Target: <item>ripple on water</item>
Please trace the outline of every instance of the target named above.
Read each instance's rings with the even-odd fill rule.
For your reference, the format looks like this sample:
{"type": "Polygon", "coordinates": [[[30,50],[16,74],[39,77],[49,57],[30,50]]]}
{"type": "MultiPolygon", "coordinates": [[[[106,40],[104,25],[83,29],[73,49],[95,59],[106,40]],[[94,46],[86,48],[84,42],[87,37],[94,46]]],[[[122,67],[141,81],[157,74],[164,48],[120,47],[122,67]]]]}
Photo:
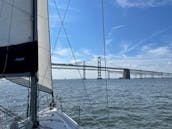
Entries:
{"type": "MultiPolygon", "coordinates": [[[[104,80],[97,81],[97,80],[84,80],[87,90],[87,95],[84,89],[82,81],[74,80],[58,80],[54,81],[54,85],[56,94],[58,93],[58,97],[60,98],[57,103],[58,107],[60,107],[68,114],[73,118],[85,129],[142,129],[172,129],[172,79],[135,79],[131,80],[112,80],[108,81],[108,100],[109,104],[107,107],[106,89],[104,80]],[[89,95],[89,98],[86,96],[89,95]]],[[[1,98],[0,102],[5,105],[8,101],[8,106],[11,103],[25,107],[27,105],[23,104],[27,99],[27,92],[25,88],[21,88],[17,86],[13,86],[11,89],[11,83],[8,87],[7,84],[1,86],[0,93],[1,98]]],[[[19,112],[20,108],[15,108],[15,110],[19,112]]]]}

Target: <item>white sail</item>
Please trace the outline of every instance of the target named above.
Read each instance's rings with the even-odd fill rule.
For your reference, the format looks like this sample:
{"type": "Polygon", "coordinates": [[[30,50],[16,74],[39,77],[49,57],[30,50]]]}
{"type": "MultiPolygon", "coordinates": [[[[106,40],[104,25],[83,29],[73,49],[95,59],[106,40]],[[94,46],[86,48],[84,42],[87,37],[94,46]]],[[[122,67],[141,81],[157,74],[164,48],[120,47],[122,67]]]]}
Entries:
{"type": "Polygon", "coordinates": [[[39,85],[41,85],[50,89],[52,89],[52,78],[51,61],[50,48],[49,33],[50,35],[49,30],[48,7],[48,0],[38,0],[38,61],[38,71],[39,85]]]}
{"type": "MultiPolygon", "coordinates": [[[[37,29],[38,35],[37,33],[38,39],[38,74],[37,72],[38,78],[38,82],[39,90],[49,93],[52,93],[52,81],[51,60],[50,52],[49,29],[48,8],[48,0],[38,0],[37,3],[37,29]]],[[[21,39],[14,38],[13,37],[8,44],[8,39],[9,38],[4,38],[5,37],[6,36],[0,36],[0,44],[2,42],[1,46],[3,45],[7,46],[7,43],[8,45],[19,44],[25,42],[30,42],[32,38],[33,32],[32,26],[33,24],[33,19],[32,21],[33,14],[32,0],[0,0],[0,6],[3,4],[10,7],[8,9],[12,10],[12,4],[13,6],[14,4],[13,9],[17,10],[17,12],[12,21],[17,22],[12,24],[22,24],[20,29],[20,25],[18,25],[19,29],[16,28],[16,25],[9,30],[7,29],[6,29],[8,32],[11,31],[11,33],[15,32],[17,29],[17,31],[14,37],[20,34],[21,39]],[[22,21],[23,22],[25,20],[28,22],[20,23],[22,21]],[[28,28],[28,32],[24,32],[22,31],[27,31],[28,28]],[[20,21],[16,19],[21,19],[21,21],[20,21]],[[1,40],[2,37],[5,40],[1,40]],[[22,16],[24,17],[22,19],[21,15],[22,16]],[[31,20],[32,22],[30,23],[31,20]]],[[[29,79],[25,77],[12,77],[7,76],[6,79],[21,85],[23,86],[30,87],[29,79]]],[[[8,28],[6,24],[4,23],[0,23],[0,28],[3,24],[8,28]]],[[[33,56],[31,51],[30,53],[34,58],[34,54],[33,56]]],[[[7,9],[1,9],[4,11],[7,9]]],[[[5,26],[1,28],[5,29],[5,26]]],[[[5,19],[5,18],[6,17],[2,18],[5,19]]],[[[3,21],[4,20],[0,21],[3,22],[3,21]]],[[[10,19],[9,17],[8,20],[10,19]]]]}
{"type": "MultiPolygon", "coordinates": [[[[19,85],[30,88],[31,84],[30,79],[26,77],[6,77],[6,79],[19,85]]],[[[52,92],[52,88],[51,87],[47,87],[44,85],[42,85],[38,83],[38,89],[41,91],[51,94],[52,92]]]]}
{"type": "Polygon", "coordinates": [[[33,22],[32,17],[33,12],[32,5],[32,1],[30,0],[0,0],[0,46],[7,46],[24,43],[29,42],[30,42],[33,40],[33,36],[32,31],[33,33],[32,20],[33,22]]]}

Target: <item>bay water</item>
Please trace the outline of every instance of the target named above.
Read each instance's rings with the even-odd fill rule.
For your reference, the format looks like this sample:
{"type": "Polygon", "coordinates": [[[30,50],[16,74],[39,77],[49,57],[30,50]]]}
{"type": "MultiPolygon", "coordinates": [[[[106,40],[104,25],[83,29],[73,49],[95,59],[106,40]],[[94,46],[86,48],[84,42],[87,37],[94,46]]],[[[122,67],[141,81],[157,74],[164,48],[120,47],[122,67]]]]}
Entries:
{"type": "MultiPolygon", "coordinates": [[[[79,125],[85,129],[172,129],[172,79],[166,78],[160,79],[135,79],[127,80],[119,79],[105,80],[95,80],[91,79],[85,80],[81,80],[77,79],[73,80],[53,80],[54,88],[56,99],[57,107],[63,111],[79,123],[79,125]]],[[[4,80],[1,80],[0,93],[0,104],[6,107],[16,113],[20,115],[25,115],[28,101],[28,89],[14,84],[4,80]]],[[[49,99],[48,95],[43,93],[39,93],[39,105],[40,110],[45,107],[49,103],[49,99]]],[[[0,118],[1,123],[2,118],[0,118]]]]}

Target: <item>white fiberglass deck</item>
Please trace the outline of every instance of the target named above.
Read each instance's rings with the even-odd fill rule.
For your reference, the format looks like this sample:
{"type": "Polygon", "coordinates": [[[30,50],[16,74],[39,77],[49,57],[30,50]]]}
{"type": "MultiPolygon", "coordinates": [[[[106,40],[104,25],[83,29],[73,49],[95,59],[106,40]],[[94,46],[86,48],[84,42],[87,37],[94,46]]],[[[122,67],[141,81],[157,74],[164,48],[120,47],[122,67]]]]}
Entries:
{"type": "Polygon", "coordinates": [[[40,129],[81,129],[77,123],[64,113],[59,111],[55,108],[52,110],[46,109],[42,111],[39,113],[40,129]]]}

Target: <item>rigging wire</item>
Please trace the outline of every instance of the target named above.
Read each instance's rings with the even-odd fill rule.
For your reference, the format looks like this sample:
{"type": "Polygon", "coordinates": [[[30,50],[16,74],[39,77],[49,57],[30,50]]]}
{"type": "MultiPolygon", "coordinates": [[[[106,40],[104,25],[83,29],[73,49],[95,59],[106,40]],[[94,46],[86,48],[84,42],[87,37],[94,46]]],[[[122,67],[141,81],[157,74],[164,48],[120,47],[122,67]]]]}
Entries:
{"type": "MultiPolygon", "coordinates": [[[[54,0],[56,6],[56,10],[58,14],[60,22],[61,25],[65,34],[67,42],[70,48],[72,55],[74,59],[75,63],[77,62],[76,57],[74,53],[74,49],[73,51],[72,46],[69,39],[68,35],[64,26],[64,23],[63,23],[61,15],[58,8],[56,0],[54,0]]],[[[70,1],[71,0],[69,0],[69,1],[70,1]]]]}
{"type": "MultiPolygon", "coordinates": [[[[60,35],[60,32],[61,32],[62,26],[60,25],[60,27],[58,33],[57,33],[57,37],[56,36],[55,42],[52,49],[51,55],[53,55],[55,51],[55,49],[60,35]]],[[[68,2],[68,4],[67,4],[67,8],[65,9],[65,12],[63,17],[62,22],[64,22],[65,21],[66,16],[69,9],[70,1],[68,2]]],[[[43,82],[45,80],[45,77],[48,71],[48,65],[45,71],[46,71],[43,77],[43,82]]],[[[53,96],[54,97],[54,95],[53,96]]],[[[54,0],[55,1],[55,0],[54,0]]],[[[54,99],[54,98],[53,99],[54,99]]],[[[54,101],[54,100],[53,101],[54,101]]]]}
{"type": "MultiPolygon", "coordinates": [[[[58,41],[61,30],[62,26],[61,28],[61,25],[57,35],[54,45],[52,49],[51,55],[53,55],[54,54],[57,42],[58,41]]],[[[65,11],[65,13],[63,17],[63,23],[64,21],[68,11],[70,2],[68,2],[67,7],[65,11]]],[[[45,79],[46,75],[48,71],[48,64],[47,67],[43,76],[43,82],[45,79]]],[[[52,93],[52,103],[51,101],[50,106],[51,104],[55,105],[54,100],[54,93],[52,93]]],[[[38,97],[40,95],[40,91],[38,91],[38,97]]],[[[39,100],[40,103],[40,99],[43,97],[39,97],[38,101],[39,100]]],[[[38,105],[38,110],[39,108],[39,103],[38,105]]],[[[46,97],[48,96],[44,95],[42,96],[46,96],[46,97]]],[[[49,13],[49,8],[48,11],[49,13]]],[[[53,88],[53,83],[52,86],[53,88]]],[[[49,62],[51,63],[51,61],[49,62]]],[[[50,28],[50,27],[49,26],[49,28],[50,28]]],[[[50,58],[50,60],[51,60],[51,59],[50,58]]],[[[52,64],[50,64],[50,65],[51,65],[52,64]]]]}
{"type": "MultiPolygon", "coordinates": [[[[11,7],[10,18],[9,30],[8,43],[10,42],[10,36],[12,25],[13,14],[14,10],[17,10],[21,12],[21,13],[25,13],[24,14],[32,17],[32,13],[31,15],[30,12],[27,11],[23,8],[21,8],[15,5],[14,0],[11,2],[5,1],[7,0],[2,0],[1,2],[1,6],[3,6],[3,4],[5,4],[11,7]]],[[[3,74],[5,72],[8,60],[8,52],[7,53],[4,66],[3,70],[3,74]]],[[[41,17],[45,17],[40,15],[40,14],[37,14],[37,16],[41,17]]],[[[2,16],[0,11],[0,18],[2,16]]],[[[0,9],[2,12],[3,8],[2,8],[0,9]]],[[[45,78],[44,76],[43,80],[44,82],[45,78]]],[[[46,75],[47,72],[45,72],[45,76],[46,75]]],[[[7,46],[7,51],[8,51],[8,47],[7,46]]],[[[48,71],[48,67],[47,70],[45,71],[48,71]]]]}
{"type": "MultiPolygon", "coordinates": [[[[70,42],[65,26],[64,28],[64,23],[62,22],[62,18],[60,13],[58,7],[56,0],[54,0],[55,5],[57,13],[59,17],[60,23],[65,34],[67,42],[71,51],[73,58],[75,63],[77,63],[77,59],[75,55],[74,50],[72,48],[71,42],[70,42]]],[[[84,89],[86,95],[91,106],[92,104],[93,106],[92,100],[91,100],[87,90],[86,85],[83,79],[82,82],[84,89]]],[[[80,71],[79,68],[77,70],[81,79],[82,79],[82,76],[80,71]]],[[[101,124],[98,120],[97,122],[100,126],[104,128],[104,124],[103,126],[102,123],[101,124]]],[[[89,115],[90,118],[95,121],[95,118],[94,117],[89,115]]]]}
{"type": "MultiPolygon", "coordinates": [[[[54,45],[52,49],[52,53],[51,54],[53,55],[55,51],[55,49],[57,45],[62,28],[62,26],[60,23],[60,25],[57,35],[55,39],[54,45]]],[[[67,7],[66,8],[61,22],[64,23],[65,21],[66,16],[68,12],[70,5],[70,0],[68,0],[67,7]]],[[[55,0],[54,1],[55,3],[55,0]]]]}
{"type": "MultiPolygon", "coordinates": [[[[56,8],[57,13],[59,17],[60,23],[62,27],[66,37],[67,41],[68,44],[72,54],[73,58],[74,58],[74,62],[77,63],[77,59],[75,55],[74,50],[73,51],[72,46],[67,33],[66,30],[65,26],[64,28],[64,23],[62,21],[61,14],[60,14],[56,0],[54,0],[54,1],[56,8]]],[[[88,98],[89,98],[85,83],[83,80],[82,82],[84,86],[84,89],[88,98]]],[[[78,67],[78,72],[81,79],[82,77],[81,73],[78,67]]]]}
{"type": "Polygon", "coordinates": [[[106,106],[107,110],[108,126],[109,127],[110,114],[109,109],[109,100],[108,91],[108,87],[107,80],[108,82],[107,77],[107,65],[106,50],[106,45],[105,30],[105,24],[104,9],[104,0],[101,0],[101,5],[102,11],[101,15],[102,13],[102,24],[103,38],[103,42],[104,54],[104,58],[105,72],[105,78],[106,92],[106,104],[107,108],[106,106]]]}
{"type": "MultiPolygon", "coordinates": [[[[72,54],[75,60],[76,63],[76,58],[74,52],[70,43],[69,36],[68,38],[67,33],[63,25],[63,23],[66,16],[67,12],[67,11],[66,11],[65,15],[63,18],[62,22],[63,21],[62,23],[61,21],[62,25],[61,28],[62,26],[64,31],[69,44],[70,48],[71,49],[73,54],[72,54]]],[[[28,13],[27,12],[17,7],[15,7],[9,3],[6,3],[13,7],[12,10],[15,9],[13,8],[18,9],[22,12],[28,13]]],[[[88,94],[86,90],[86,88],[84,88],[88,97],[89,98],[88,94]]],[[[56,44],[57,43],[55,43],[53,51],[54,51],[56,44]]],[[[79,70],[78,70],[80,74],[81,79],[82,77],[82,76],[79,70]]],[[[58,37],[60,36],[57,36],[57,40],[58,42],[58,37]]],[[[70,7],[68,6],[66,10],[70,7]]],[[[11,25],[12,23],[12,18],[11,20],[11,25]]],[[[39,15],[38,15],[38,16],[42,17],[39,15]]],[[[14,3],[14,0],[13,1],[14,3]]],[[[70,3],[70,0],[69,1],[70,3]]],[[[14,11],[12,11],[12,12],[13,12],[14,11]]],[[[60,16],[60,15],[59,14],[59,16],[60,16]]],[[[59,33],[60,33],[60,32],[59,31],[59,33]]],[[[44,79],[43,78],[43,80],[44,80],[44,79]]],[[[85,83],[84,84],[85,86],[85,83]]]]}
{"type": "MultiPolygon", "coordinates": [[[[53,55],[54,54],[57,42],[58,41],[61,30],[62,26],[61,28],[61,25],[57,35],[55,42],[53,47],[51,55],[52,54],[53,55]]],[[[65,13],[63,17],[63,23],[64,21],[66,16],[69,8],[70,0],[67,5],[67,7],[65,11],[65,13]]],[[[46,75],[48,71],[48,65],[45,71],[45,73],[43,77],[43,82],[45,79],[46,75]]],[[[54,96],[52,93],[52,98],[53,96],[52,101],[53,103],[54,101],[54,96]]],[[[38,97],[40,95],[40,91],[38,91],[38,97]]],[[[38,101],[39,99],[38,103],[42,97],[39,97],[38,101]]],[[[39,103],[38,105],[38,110],[39,108],[39,103]]],[[[45,95],[44,94],[44,96],[45,96],[45,95]]]]}
{"type": "MultiPolygon", "coordinates": [[[[60,27],[57,34],[54,44],[52,49],[51,54],[52,56],[54,54],[57,43],[59,38],[62,27],[61,25],[60,27]]],[[[69,10],[70,0],[67,5],[67,9],[66,7],[64,15],[62,21],[63,22],[64,22],[68,11],[69,10]]],[[[43,77],[43,82],[45,79],[46,75],[48,71],[48,65],[45,71],[45,73],[43,77]]],[[[52,101],[53,103],[54,101],[54,94],[52,94],[52,98],[53,96],[52,101]]],[[[49,27],[50,29],[50,26],[49,27]]]]}

